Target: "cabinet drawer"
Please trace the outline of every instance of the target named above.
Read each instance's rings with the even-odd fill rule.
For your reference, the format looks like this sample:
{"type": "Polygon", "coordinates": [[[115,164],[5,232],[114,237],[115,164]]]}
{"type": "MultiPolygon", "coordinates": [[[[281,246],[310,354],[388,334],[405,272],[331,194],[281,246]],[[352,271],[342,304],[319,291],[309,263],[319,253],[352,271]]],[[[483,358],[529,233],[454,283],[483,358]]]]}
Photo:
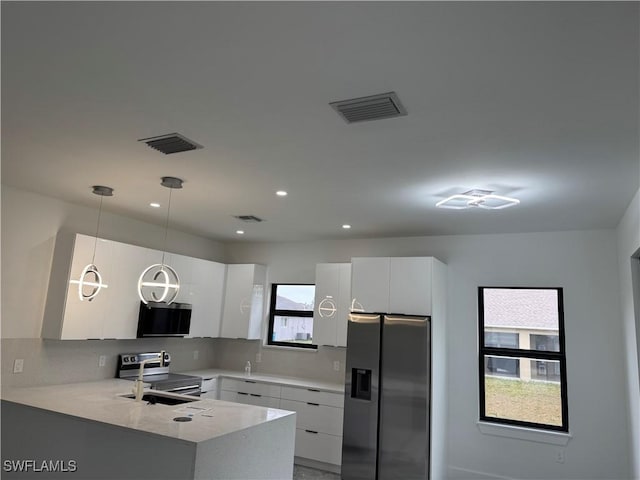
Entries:
{"type": "Polygon", "coordinates": [[[263,383],[251,380],[243,380],[227,378],[221,378],[221,390],[225,390],[266,396],[271,397],[280,398],[281,394],[281,387],[278,385],[263,383]]]}
{"type": "MultiPolygon", "coordinates": [[[[261,406],[271,408],[279,408],[279,398],[270,397],[257,394],[251,394],[244,392],[234,392],[226,390],[222,390],[218,398],[225,401],[250,405],[261,406]]],[[[201,396],[204,398],[212,398],[210,397],[201,396]]]]}
{"type": "Polygon", "coordinates": [[[341,466],[342,444],[342,437],[309,431],[305,429],[296,429],[295,455],[300,457],[341,466]]]}
{"type": "Polygon", "coordinates": [[[201,389],[203,393],[205,393],[218,390],[217,389],[218,381],[217,377],[213,377],[215,378],[203,378],[202,383],[201,389]]]}
{"type": "Polygon", "coordinates": [[[308,388],[287,387],[283,385],[281,394],[281,398],[295,401],[304,402],[316,403],[320,405],[324,405],[342,408],[344,407],[344,397],[343,393],[335,393],[320,391],[316,389],[308,388]]]}
{"type": "MultiPolygon", "coordinates": [[[[256,394],[248,394],[248,398],[241,403],[247,403],[253,405],[266,407],[271,408],[279,408],[280,399],[272,397],[264,396],[256,394]]],[[[242,396],[239,392],[238,396],[240,397],[242,396]]]]}
{"type": "Polygon", "coordinates": [[[281,399],[279,408],[285,410],[295,411],[297,415],[296,427],[300,429],[305,429],[333,435],[341,436],[343,428],[343,409],[314,403],[305,403],[296,401],[281,399]]]}
{"type": "MultiPolygon", "coordinates": [[[[225,401],[237,403],[246,403],[248,402],[243,402],[238,398],[238,394],[236,392],[226,391],[224,390],[220,392],[219,399],[225,401]]],[[[245,398],[247,397],[242,397],[245,398]]]]}

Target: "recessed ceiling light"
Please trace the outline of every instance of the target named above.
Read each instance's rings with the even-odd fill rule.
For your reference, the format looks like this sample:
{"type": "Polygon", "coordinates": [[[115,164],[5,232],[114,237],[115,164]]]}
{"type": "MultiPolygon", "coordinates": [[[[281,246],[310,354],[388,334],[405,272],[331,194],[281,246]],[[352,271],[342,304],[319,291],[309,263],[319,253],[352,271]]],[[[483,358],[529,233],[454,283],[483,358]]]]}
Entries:
{"type": "Polygon", "coordinates": [[[159,203],[153,202],[149,204],[151,205],[150,206],[154,208],[159,208],[161,205],[159,203]]]}
{"type": "Polygon", "coordinates": [[[243,235],[245,232],[242,230],[238,230],[237,229],[236,234],[241,235],[243,235]]]}
{"type": "Polygon", "coordinates": [[[283,197],[288,195],[288,193],[286,191],[280,190],[276,192],[276,195],[283,197]]]}
{"type": "Polygon", "coordinates": [[[351,227],[351,225],[347,224],[343,224],[342,227],[344,229],[350,229],[351,227]]]}

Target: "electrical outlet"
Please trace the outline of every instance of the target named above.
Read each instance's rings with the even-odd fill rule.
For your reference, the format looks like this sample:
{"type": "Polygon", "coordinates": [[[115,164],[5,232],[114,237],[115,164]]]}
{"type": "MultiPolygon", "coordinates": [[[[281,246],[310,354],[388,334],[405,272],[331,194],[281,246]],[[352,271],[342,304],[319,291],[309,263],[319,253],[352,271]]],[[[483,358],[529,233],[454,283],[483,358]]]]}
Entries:
{"type": "Polygon", "coordinates": [[[99,367],[104,367],[106,364],[106,355],[100,355],[99,358],[99,367]]]}
{"type": "Polygon", "coordinates": [[[15,359],[14,364],[13,373],[21,373],[23,372],[24,364],[24,359],[15,359]]]}
{"type": "Polygon", "coordinates": [[[194,350],[193,353],[193,358],[194,360],[198,360],[199,356],[199,352],[198,350],[194,350]]]}
{"type": "Polygon", "coordinates": [[[564,463],[565,461],[565,450],[562,448],[557,448],[555,451],[555,461],[558,463],[564,463]]]}
{"type": "Polygon", "coordinates": [[[333,367],[334,371],[340,371],[340,362],[338,361],[334,361],[333,363],[333,367]]]}
{"type": "Polygon", "coordinates": [[[261,363],[261,353],[256,353],[256,357],[255,362],[257,363],[261,363]]]}

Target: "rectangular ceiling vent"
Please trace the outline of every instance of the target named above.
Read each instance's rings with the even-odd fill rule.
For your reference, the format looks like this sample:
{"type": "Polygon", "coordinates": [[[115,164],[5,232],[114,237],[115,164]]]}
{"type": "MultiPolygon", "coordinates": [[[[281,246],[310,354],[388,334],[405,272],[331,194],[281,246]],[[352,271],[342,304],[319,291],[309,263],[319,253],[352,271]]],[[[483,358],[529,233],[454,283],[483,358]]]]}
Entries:
{"type": "Polygon", "coordinates": [[[252,215],[238,215],[233,217],[235,218],[248,223],[258,223],[263,221],[264,220],[260,218],[252,215]]]}
{"type": "Polygon", "coordinates": [[[390,92],[381,94],[329,103],[347,123],[354,123],[364,121],[376,120],[407,115],[407,112],[395,92],[390,92]]]}
{"type": "Polygon", "coordinates": [[[177,133],[172,133],[164,135],[142,139],[138,141],[145,142],[148,146],[165,154],[171,154],[193,150],[204,148],[195,142],[177,133]]]}

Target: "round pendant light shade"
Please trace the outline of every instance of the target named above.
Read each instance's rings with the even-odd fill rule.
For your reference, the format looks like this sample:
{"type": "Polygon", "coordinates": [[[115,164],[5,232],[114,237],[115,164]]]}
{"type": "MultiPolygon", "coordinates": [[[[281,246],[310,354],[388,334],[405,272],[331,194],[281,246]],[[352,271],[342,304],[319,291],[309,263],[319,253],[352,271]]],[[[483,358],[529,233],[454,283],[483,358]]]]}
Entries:
{"type": "Polygon", "coordinates": [[[92,186],[92,193],[101,196],[97,223],[92,261],[84,267],[78,280],[70,280],[70,283],[78,285],[78,296],[80,301],[90,301],[98,295],[102,288],[108,288],[108,285],[104,283],[101,275],[95,263],[95,259],[98,235],[99,231],[103,197],[106,196],[113,196],[113,188],[105,186],[92,186]]]}
{"type": "Polygon", "coordinates": [[[174,189],[182,189],[183,180],[175,177],[162,177],[161,185],[169,189],[169,198],[165,226],[164,245],[161,263],[151,265],[144,270],[141,274],[138,281],[138,295],[141,301],[146,304],[151,301],[154,302],[164,302],[170,305],[176,298],[180,289],[180,281],[177,272],[171,267],[165,263],[166,245],[168,226],[171,204],[171,191],[174,189]]]}

